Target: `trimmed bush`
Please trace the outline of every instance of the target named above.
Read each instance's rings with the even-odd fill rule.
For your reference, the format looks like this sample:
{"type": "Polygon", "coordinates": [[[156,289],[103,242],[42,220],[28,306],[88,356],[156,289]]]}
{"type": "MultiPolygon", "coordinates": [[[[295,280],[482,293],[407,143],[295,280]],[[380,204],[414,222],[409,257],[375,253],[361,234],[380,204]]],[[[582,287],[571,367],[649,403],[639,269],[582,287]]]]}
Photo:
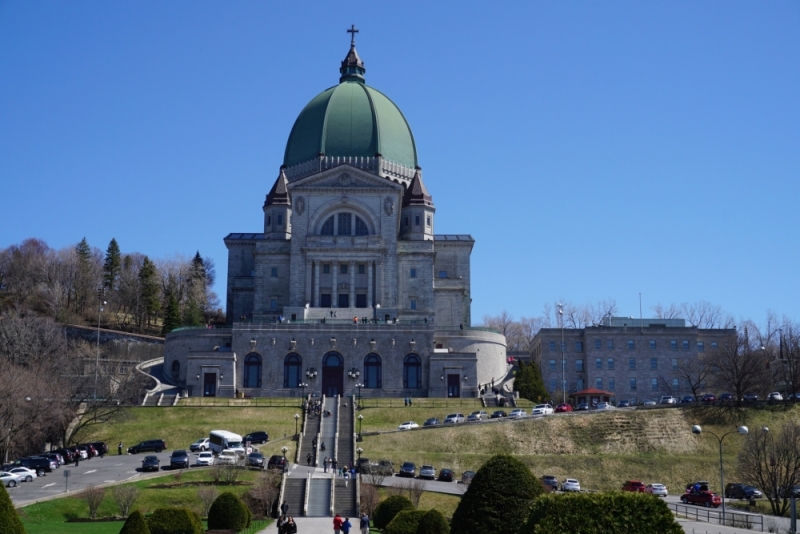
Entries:
{"type": "Polygon", "coordinates": [[[192,511],[184,508],[161,508],[154,511],[152,515],[147,518],[147,525],[151,534],[204,534],[205,531],[199,515],[192,511]]]}
{"type": "Polygon", "coordinates": [[[527,522],[520,528],[519,534],[560,534],[568,532],[574,534],[604,532],[646,532],[650,534],[683,534],[683,530],[664,501],[659,498],[648,494],[624,492],[608,493],[561,495],[550,495],[537,499],[532,506],[527,522]]]}
{"type": "Polygon", "coordinates": [[[387,498],[379,503],[374,512],[373,517],[373,525],[377,528],[381,530],[385,529],[398,513],[404,510],[414,509],[413,505],[409,499],[403,496],[395,495],[387,498]]]}
{"type": "Polygon", "coordinates": [[[427,511],[420,521],[415,534],[450,534],[450,527],[445,517],[436,509],[432,509],[427,511]]]}
{"type": "Polygon", "coordinates": [[[7,534],[25,534],[25,529],[15,509],[5,488],[0,484],[1,489],[0,492],[0,533],[7,534]]]}
{"type": "Polygon", "coordinates": [[[121,534],[151,534],[151,533],[143,516],[137,509],[129,515],[120,533],[121,534]]]}
{"type": "Polygon", "coordinates": [[[384,534],[416,534],[418,526],[426,511],[420,510],[403,510],[396,515],[384,530],[384,534]]]}
{"type": "Polygon", "coordinates": [[[237,496],[230,492],[223,492],[213,503],[209,511],[208,518],[208,526],[209,530],[216,529],[222,530],[226,529],[239,531],[244,529],[250,525],[251,519],[251,513],[242,500],[237,496]]]}
{"type": "Polygon", "coordinates": [[[536,479],[527,466],[516,458],[509,455],[496,455],[485,463],[477,472],[460,502],[452,518],[451,529],[452,534],[469,534],[477,532],[496,533],[515,529],[524,522],[528,515],[530,505],[536,497],[544,493],[544,489],[540,481],[536,479]]]}

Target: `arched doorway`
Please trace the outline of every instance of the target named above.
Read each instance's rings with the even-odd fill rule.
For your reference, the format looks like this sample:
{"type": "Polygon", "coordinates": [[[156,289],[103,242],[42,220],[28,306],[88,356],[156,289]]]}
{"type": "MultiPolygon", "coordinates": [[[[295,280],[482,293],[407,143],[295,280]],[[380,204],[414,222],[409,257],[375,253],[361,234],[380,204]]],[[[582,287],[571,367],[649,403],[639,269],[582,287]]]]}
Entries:
{"type": "Polygon", "coordinates": [[[343,382],[344,384],[344,376],[343,357],[337,352],[329,352],[323,357],[322,382],[322,393],[328,397],[332,397],[344,394],[343,382]]]}
{"type": "Polygon", "coordinates": [[[259,388],[262,384],[261,375],[262,377],[262,358],[256,353],[251,353],[245,357],[243,384],[243,388],[259,388]]]}

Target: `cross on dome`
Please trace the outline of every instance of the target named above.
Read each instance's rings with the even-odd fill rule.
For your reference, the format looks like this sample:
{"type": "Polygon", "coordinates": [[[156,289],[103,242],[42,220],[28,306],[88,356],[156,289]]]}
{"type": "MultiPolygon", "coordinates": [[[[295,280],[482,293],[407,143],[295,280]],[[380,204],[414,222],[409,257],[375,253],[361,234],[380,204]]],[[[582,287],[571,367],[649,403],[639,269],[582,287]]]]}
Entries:
{"type": "Polygon", "coordinates": [[[355,34],[360,32],[359,31],[354,25],[355,24],[351,24],[351,28],[347,30],[346,31],[351,34],[351,46],[354,46],[355,42],[355,34]]]}

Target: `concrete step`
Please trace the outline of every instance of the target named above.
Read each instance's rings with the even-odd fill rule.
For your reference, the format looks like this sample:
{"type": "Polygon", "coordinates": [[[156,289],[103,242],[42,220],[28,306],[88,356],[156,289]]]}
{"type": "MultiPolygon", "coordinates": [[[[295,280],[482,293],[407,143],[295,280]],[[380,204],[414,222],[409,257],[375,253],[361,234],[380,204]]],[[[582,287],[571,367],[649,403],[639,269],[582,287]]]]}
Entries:
{"type": "Polygon", "coordinates": [[[305,493],[306,479],[302,478],[294,478],[288,477],[286,481],[284,492],[284,502],[289,505],[288,515],[300,517],[303,515],[303,509],[305,497],[305,493]]]}
{"type": "Polygon", "coordinates": [[[345,480],[338,476],[335,481],[334,492],[334,513],[337,513],[344,517],[358,518],[358,508],[356,505],[356,488],[353,480],[349,480],[347,487],[345,487],[345,480]]]}
{"type": "Polygon", "coordinates": [[[331,480],[328,478],[315,479],[311,480],[308,508],[308,517],[326,517],[330,516],[330,488],[331,480]]]}

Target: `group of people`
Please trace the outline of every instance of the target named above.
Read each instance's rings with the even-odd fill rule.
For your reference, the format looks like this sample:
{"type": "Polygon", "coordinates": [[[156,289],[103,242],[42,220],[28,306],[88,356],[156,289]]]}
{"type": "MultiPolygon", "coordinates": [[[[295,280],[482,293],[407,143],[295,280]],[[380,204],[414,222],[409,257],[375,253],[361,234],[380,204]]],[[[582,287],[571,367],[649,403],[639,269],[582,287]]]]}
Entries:
{"type": "MultiPolygon", "coordinates": [[[[350,522],[348,517],[343,518],[338,514],[336,514],[333,520],[334,534],[349,534],[353,526],[350,522]]],[[[361,534],[369,534],[369,518],[367,514],[363,513],[360,518],[359,523],[359,527],[361,534]]]]}
{"type": "MultiPolygon", "coordinates": [[[[278,519],[277,524],[278,534],[298,534],[297,526],[292,516],[289,516],[283,513],[278,519]]],[[[283,506],[288,507],[285,502],[283,506]]]]}
{"type": "Polygon", "coordinates": [[[314,399],[307,403],[304,400],[304,407],[308,416],[311,417],[320,415],[322,408],[322,401],[318,399],[314,399]]]}

